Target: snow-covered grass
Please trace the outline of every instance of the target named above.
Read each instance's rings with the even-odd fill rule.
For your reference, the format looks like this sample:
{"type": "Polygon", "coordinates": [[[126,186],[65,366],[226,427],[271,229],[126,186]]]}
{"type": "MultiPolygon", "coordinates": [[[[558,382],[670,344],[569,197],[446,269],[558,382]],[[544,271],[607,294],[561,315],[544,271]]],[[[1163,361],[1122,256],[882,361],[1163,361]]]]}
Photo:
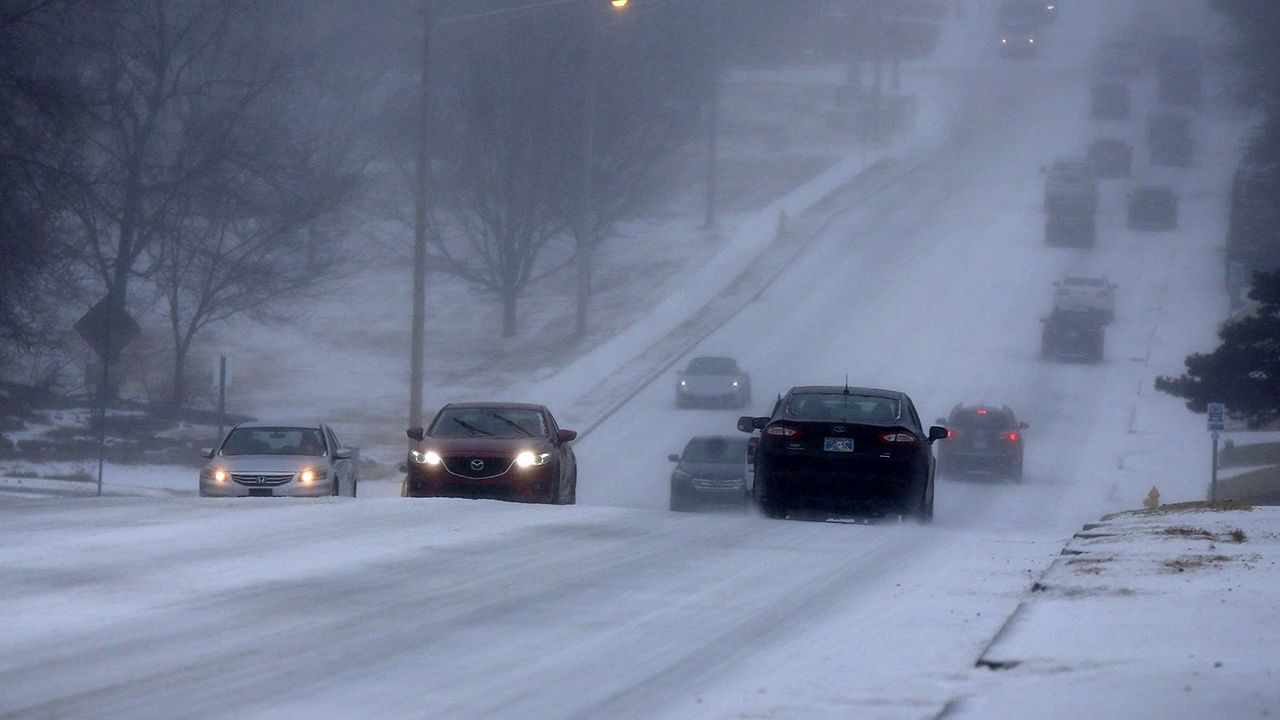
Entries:
{"type": "Polygon", "coordinates": [[[1064,554],[1038,582],[1021,609],[982,661],[999,669],[971,690],[948,717],[959,718],[1028,717],[1047,718],[1227,718],[1266,717],[1280,706],[1280,652],[1280,627],[1275,589],[1280,583],[1280,509],[1216,510],[1195,506],[1128,513],[1088,526],[1067,547],[1064,554]]]}

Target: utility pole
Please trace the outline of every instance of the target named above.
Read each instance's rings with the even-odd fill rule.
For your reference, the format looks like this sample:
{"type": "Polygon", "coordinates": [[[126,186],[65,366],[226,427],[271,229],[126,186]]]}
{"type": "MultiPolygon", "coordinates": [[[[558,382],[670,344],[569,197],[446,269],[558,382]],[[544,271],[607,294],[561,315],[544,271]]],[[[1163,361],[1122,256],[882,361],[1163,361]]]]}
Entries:
{"type": "Polygon", "coordinates": [[[586,79],[583,125],[584,133],[577,215],[577,269],[578,275],[575,337],[584,338],[587,331],[588,313],[592,284],[594,242],[592,216],[594,212],[594,177],[598,71],[597,66],[598,43],[601,30],[599,19],[599,9],[595,0],[586,0],[583,4],[587,26],[586,79]]]}
{"type": "Polygon", "coordinates": [[[718,174],[718,121],[722,64],[720,54],[719,4],[718,0],[708,0],[707,4],[708,10],[711,94],[708,109],[708,119],[706,189],[707,193],[706,200],[705,228],[709,230],[715,227],[717,214],[718,174]]]}
{"type": "Polygon", "coordinates": [[[422,0],[423,36],[421,51],[419,127],[416,139],[416,158],[414,200],[414,249],[412,314],[409,427],[422,426],[422,416],[426,299],[427,232],[430,173],[430,97],[429,93],[431,40],[433,20],[432,0],[422,0]]]}

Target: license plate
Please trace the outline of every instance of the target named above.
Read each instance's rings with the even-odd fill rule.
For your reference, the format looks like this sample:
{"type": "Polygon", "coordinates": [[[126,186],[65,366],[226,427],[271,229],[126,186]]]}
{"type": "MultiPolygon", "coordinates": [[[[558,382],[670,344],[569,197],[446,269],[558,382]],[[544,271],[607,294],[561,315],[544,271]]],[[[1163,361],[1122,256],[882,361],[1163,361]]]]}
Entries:
{"type": "Polygon", "coordinates": [[[273,490],[269,488],[251,488],[249,491],[249,497],[269,497],[273,496],[273,490]]]}
{"type": "Polygon", "coordinates": [[[854,452],[854,446],[853,439],[849,438],[829,438],[824,438],[824,451],[831,452],[843,452],[850,453],[854,452]]]}

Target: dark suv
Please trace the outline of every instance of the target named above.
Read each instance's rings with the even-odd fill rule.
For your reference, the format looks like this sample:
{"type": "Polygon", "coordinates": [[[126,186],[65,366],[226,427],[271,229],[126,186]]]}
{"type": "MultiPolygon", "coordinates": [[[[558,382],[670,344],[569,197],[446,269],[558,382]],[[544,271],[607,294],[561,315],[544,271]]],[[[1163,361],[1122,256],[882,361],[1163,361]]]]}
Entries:
{"type": "Polygon", "coordinates": [[[1048,317],[1043,319],[1041,354],[1044,359],[1067,360],[1078,360],[1094,363],[1102,362],[1104,357],[1105,323],[1105,316],[1092,310],[1071,310],[1055,309],[1048,317]]]}
{"type": "Polygon", "coordinates": [[[948,441],[942,444],[938,454],[938,461],[945,474],[953,477],[969,472],[980,471],[992,473],[1017,482],[1021,482],[1023,471],[1023,430],[1029,427],[1027,423],[1018,421],[1010,407],[993,408],[983,405],[969,406],[957,405],[946,420],[939,418],[938,423],[947,426],[949,434],[948,441]]]}
{"type": "Polygon", "coordinates": [[[932,450],[933,442],[948,436],[944,427],[924,429],[911,399],[902,392],[876,389],[822,386],[794,387],[777,403],[770,417],[741,417],[737,427],[744,432],[762,431],[755,455],[753,496],[766,517],[783,518],[791,511],[811,511],[841,515],[897,515],[929,521],[933,513],[935,463],[932,450]]]}
{"type": "Polygon", "coordinates": [[[670,455],[669,460],[677,464],[672,473],[670,487],[670,510],[675,511],[688,511],[707,506],[742,508],[748,505],[750,497],[745,480],[748,439],[738,437],[699,436],[691,438],[679,455],[670,455]]]}

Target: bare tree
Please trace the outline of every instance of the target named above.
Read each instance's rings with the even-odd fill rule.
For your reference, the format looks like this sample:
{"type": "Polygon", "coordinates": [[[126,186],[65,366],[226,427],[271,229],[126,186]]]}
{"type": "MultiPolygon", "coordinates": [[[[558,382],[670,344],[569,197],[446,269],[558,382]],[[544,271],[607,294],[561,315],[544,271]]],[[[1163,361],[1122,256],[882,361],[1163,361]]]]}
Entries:
{"type": "Polygon", "coordinates": [[[69,79],[60,27],[72,3],[64,0],[5,0],[0,3],[0,338],[11,347],[29,347],[43,336],[39,322],[55,297],[64,296],[69,285],[59,271],[63,257],[59,234],[59,218],[67,179],[60,170],[69,151],[69,124],[74,112],[74,88],[69,79]]]}

